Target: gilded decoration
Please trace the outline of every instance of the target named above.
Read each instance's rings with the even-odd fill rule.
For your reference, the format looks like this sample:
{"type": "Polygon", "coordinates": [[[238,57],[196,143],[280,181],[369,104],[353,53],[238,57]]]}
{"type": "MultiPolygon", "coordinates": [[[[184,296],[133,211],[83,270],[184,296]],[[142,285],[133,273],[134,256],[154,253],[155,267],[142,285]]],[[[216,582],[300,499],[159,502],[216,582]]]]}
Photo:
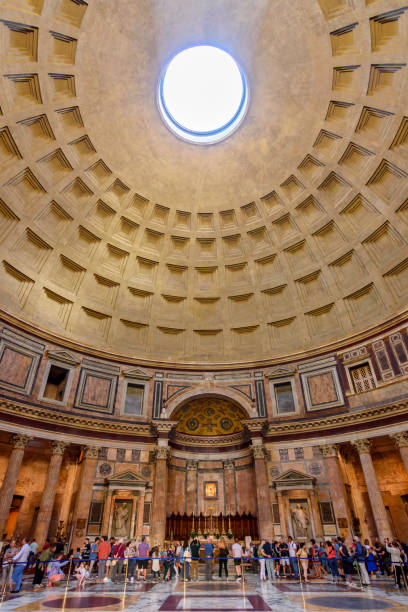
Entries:
{"type": "Polygon", "coordinates": [[[173,416],[173,420],[178,421],[176,432],[196,436],[222,436],[234,434],[243,431],[242,419],[247,419],[243,410],[237,406],[225,400],[213,398],[201,398],[192,401],[179,408],[173,416]]]}

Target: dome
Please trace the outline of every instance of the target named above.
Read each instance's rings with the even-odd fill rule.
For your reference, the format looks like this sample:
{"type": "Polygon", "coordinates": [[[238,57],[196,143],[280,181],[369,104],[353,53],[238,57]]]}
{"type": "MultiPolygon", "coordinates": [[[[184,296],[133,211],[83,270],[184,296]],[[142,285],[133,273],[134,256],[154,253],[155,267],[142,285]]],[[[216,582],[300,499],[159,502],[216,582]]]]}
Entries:
{"type": "Polygon", "coordinates": [[[408,269],[407,48],[407,12],[400,2],[354,2],[350,0],[300,0],[278,4],[265,0],[249,3],[197,1],[179,11],[174,1],[131,2],[59,2],[45,10],[43,0],[20,0],[2,7],[2,86],[0,96],[0,240],[1,260],[0,299],[5,318],[73,347],[135,359],[148,364],[236,364],[284,361],[358,341],[387,323],[398,321],[406,309],[408,269]],[[244,73],[250,93],[246,114],[235,130],[220,142],[205,147],[180,139],[164,125],[157,103],[157,88],[166,66],[181,50],[207,44],[227,51],[244,73]]]}

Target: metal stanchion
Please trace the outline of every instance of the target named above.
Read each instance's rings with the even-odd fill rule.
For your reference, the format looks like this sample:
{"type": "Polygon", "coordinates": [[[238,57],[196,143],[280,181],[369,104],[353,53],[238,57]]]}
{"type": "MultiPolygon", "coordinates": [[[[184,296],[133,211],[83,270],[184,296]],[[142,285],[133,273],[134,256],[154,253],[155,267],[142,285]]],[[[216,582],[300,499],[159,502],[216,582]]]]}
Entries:
{"type": "Polygon", "coordinates": [[[360,586],[361,590],[363,587],[361,575],[359,564],[358,560],[356,558],[355,561],[359,578],[360,586]]]}
{"type": "Polygon", "coordinates": [[[407,578],[404,569],[404,565],[402,561],[400,563],[401,569],[404,585],[406,590],[408,590],[407,578]]]}
{"type": "Polygon", "coordinates": [[[127,558],[124,560],[125,566],[125,574],[124,589],[122,599],[122,610],[126,609],[125,608],[125,603],[127,584],[128,568],[129,562],[129,558],[127,558]]]}
{"type": "Polygon", "coordinates": [[[5,582],[3,586],[2,593],[2,599],[3,599],[7,589],[7,585],[9,584],[9,579],[11,571],[11,564],[8,564],[7,572],[5,582]]]}
{"type": "Polygon", "coordinates": [[[245,561],[243,557],[241,557],[241,578],[243,584],[245,581],[245,561]]]}
{"type": "Polygon", "coordinates": [[[302,585],[302,579],[301,566],[299,558],[297,556],[297,560],[298,570],[300,584],[302,585]]]}
{"type": "Polygon", "coordinates": [[[63,601],[62,610],[65,610],[65,606],[67,594],[69,583],[72,567],[72,558],[70,558],[70,560],[68,570],[66,585],[64,595],[63,601]]]}

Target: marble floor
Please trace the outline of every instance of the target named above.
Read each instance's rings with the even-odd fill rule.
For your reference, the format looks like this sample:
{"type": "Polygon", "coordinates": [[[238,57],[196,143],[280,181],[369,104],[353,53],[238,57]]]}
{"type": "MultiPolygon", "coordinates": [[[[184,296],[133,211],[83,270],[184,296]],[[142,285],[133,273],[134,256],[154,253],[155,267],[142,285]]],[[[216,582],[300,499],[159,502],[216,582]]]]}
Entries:
{"type": "Polygon", "coordinates": [[[30,578],[25,579],[20,593],[0,596],[0,609],[6,611],[42,611],[52,612],[61,611],[74,612],[129,610],[137,612],[224,612],[228,611],[251,612],[285,612],[289,611],[298,612],[304,611],[313,612],[329,611],[341,612],[364,611],[386,611],[403,612],[408,610],[408,590],[395,590],[392,580],[377,578],[373,585],[363,590],[355,584],[352,588],[330,583],[326,580],[315,580],[307,584],[282,579],[274,583],[261,583],[256,575],[248,574],[244,583],[218,581],[182,583],[176,579],[169,583],[102,583],[88,582],[84,590],[79,591],[74,578],[69,585],[33,591],[30,578]]]}

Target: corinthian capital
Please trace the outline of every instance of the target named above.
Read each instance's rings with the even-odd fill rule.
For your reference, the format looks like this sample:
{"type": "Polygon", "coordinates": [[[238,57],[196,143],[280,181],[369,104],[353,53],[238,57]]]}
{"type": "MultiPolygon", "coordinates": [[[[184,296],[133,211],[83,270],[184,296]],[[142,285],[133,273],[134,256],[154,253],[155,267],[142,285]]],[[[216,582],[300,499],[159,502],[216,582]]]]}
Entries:
{"type": "Polygon", "coordinates": [[[99,447],[95,446],[85,446],[84,449],[84,454],[86,458],[93,459],[97,459],[98,457],[98,453],[99,447]]]}
{"type": "Polygon", "coordinates": [[[370,453],[371,443],[372,442],[368,439],[359,439],[361,440],[356,440],[351,443],[356,447],[356,448],[359,454],[370,453]]]}
{"type": "Polygon", "coordinates": [[[327,445],[323,445],[319,446],[320,450],[322,453],[323,457],[338,457],[338,445],[336,444],[325,444],[327,445]]]}
{"type": "Polygon", "coordinates": [[[264,459],[265,457],[265,449],[263,445],[256,445],[252,446],[252,451],[254,459],[264,459]]]}
{"type": "Polygon", "coordinates": [[[198,468],[198,461],[194,460],[188,460],[186,464],[186,467],[187,471],[196,471],[198,468]]]}
{"type": "Polygon", "coordinates": [[[235,469],[235,463],[233,460],[229,459],[228,459],[223,462],[223,468],[226,469],[235,469]]]}
{"type": "Polygon", "coordinates": [[[51,446],[52,454],[55,455],[59,455],[57,454],[63,455],[66,448],[69,444],[62,441],[56,440],[55,440],[51,442],[51,446]]]}
{"type": "Polygon", "coordinates": [[[162,459],[166,460],[169,458],[170,452],[169,448],[166,446],[157,446],[156,449],[156,460],[162,459]]]}
{"type": "Polygon", "coordinates": [[[398,448],[407,447],[408,447],[408,431],[403,431],[405,432],[400,432],[393,434],[390,435],[394,442],[398,448]]]}
{"type": "Polygon", "coordinates": [[[25,448],[32,439],[33,438],[24,434],[13,434],[10,441],[13,447],[13,449],[22,449],[24,450],[25,448]]]}

